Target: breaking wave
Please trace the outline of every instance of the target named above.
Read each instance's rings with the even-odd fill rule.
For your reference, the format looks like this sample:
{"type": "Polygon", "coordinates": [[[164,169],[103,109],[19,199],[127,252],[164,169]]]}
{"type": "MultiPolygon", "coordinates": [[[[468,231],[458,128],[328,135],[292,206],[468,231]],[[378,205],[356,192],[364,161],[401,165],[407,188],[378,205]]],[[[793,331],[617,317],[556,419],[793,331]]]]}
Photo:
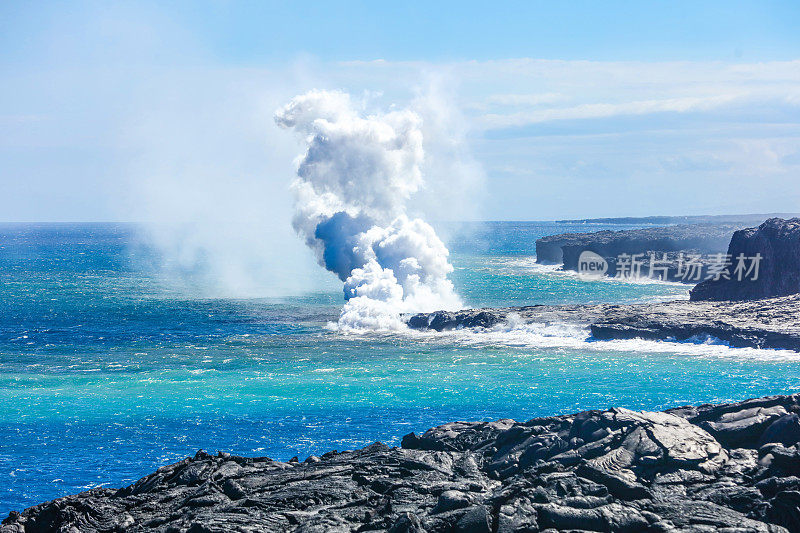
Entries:
{"type": "MultiPolygon", "coordinates": [[[[800,354],[790,350],[747,348],[732,347],[723,341],[710,335],[698,336],[683,341],[635,339],[603,340],[592,339],[588,325],[568,323],[548,323],[526,322],[518,316],[510,315],[506,321],[491,328],[466,328],[439,332],[428,330],[407,330],[401,333],[377,333],[385,338],[399,335],[403,338],[413,337],[414,341],[474,348],[501,347],[517,348],[526,352],[542,350],[542,354],[553,355],[554,351],[593,353],[597,355],[626,353],[671,356],[735,358],[770,361],[777,360],[800,360],[800,354]]],[[[376,333],[361,333],[369,335],[376,333]]],[[[535,351],[531,356],[537,356],[535,351]]]]}

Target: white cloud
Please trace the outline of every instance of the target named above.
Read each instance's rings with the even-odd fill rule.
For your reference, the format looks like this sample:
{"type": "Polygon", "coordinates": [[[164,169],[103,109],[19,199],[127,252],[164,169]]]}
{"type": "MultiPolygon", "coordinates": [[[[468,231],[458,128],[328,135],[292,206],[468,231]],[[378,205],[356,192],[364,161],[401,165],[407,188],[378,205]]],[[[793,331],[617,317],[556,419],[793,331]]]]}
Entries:
{"type": "MultiPolygon", "coordinates": [[[[635,188],[611,190],[607,182],[667,177],[674,187],[694,190],[708,202],[697,209],[717,210],[714,204],[747,206],[749,200],[733,201],[744,193],[719,187],[719,183],[755,178],[765,193],[754,197],[748,210],[763,210],[770,201],[778,211],[797,199],[794,155],[800,151],[800,60],[752,63],[717,62],[567,61],[523,58],[443,63],[376,61],[324,62],[308,57],[267,68],[224,64],[204,52],[199,38],[173,26],[175,22],[145,14],[125,32],[101,23],[105,19],[82,16],[80,47],[59,46],[60,39],[73,35],[75,28],[46,28],[46,48],[56,51],[50,61],[34,61],[5,68],[0,94],[0,144],[8,183],[0,207],[9,218],[54,217],[65,219],[134,218],[145,212],[157,218],[198,219],[213,230],[224,223],[215,219],[215,204],[248,206],[231,210],[234,229],[260,211],[259,225],[287,228],[289,215],[287,185],[291,176],[293,151],[290,140],[272,128],[268,114],[283,100],[311,89],[341,89],[366,98],[377,109],[413,106],[424,118],[427,184],[411,211],[421,210],[429,219],[474,218],[563,218],[571,208],[576,216],[588,216],[589,202],[641,201],[635,188]],[[592,200],[572,182],[589,183],[592,179],[605,185],[592,192],[592,200]],[[431,90],[431,79],[444,78],[443,89],[431,90]],[[192,186],[183,200],[177,192],[183,185],[192,186]],[[438,99],[426,115],[426,99],[438,99]],[[133,194],[126,184],[125,175],[133,177],[133,194]],[[445,115],[429,112],[447,107],[445,115]],[[483,187],[485,168],[490,185],[483,187]]],[[[675,196],[675,211],[686,209],[675,196]]]]}
{"type": "Polygon", "coordinates": [[[673,113],[685,114],[719,112],[716,121],[729,122],[743,112],[754,116],[757,123],[759,112],[776,112],[785,107],[796,108],[800,106],[800,60],[753,63],[712,62],[618,62],[521,59],[458,62],[441,65],[418,62],[360,61],[338,63],[327,72],[342,83],[350,82],[398,86],[397,80],[413,79],[423,73],[445,68],[459,86],[459,104],[470,120],[473,128],[487,130],[526,126],[566,120],[599,120],[618,117],[673,113]]]}
{"type": "MultiPolygon", "coordinates": [[[[541,93],[537,94],[494,94],[489,96],[485,99],[485,103],[489,105],[512,106],[537,106],[559,102],[568,99],[565,95],[558,93],[541,93]]],[[[478,108],[483,108],[483,105],[478,108]]]]}
{"type": "Polygon", "coordinates": [[[705,111],[747,99],[747,95],[743,93],[738,95],[722,95],[710,97],[695,97],[673,98],[658,100],[645,100],[620,103],[590,103],[567,107],[558,107],[507,114],[484,114],[479,121],[486,129],[528,125],[558,120],[593,119],[627,115],[640,115],[667,112],[677,112],[682,113],[694,111],[705,111]]]}

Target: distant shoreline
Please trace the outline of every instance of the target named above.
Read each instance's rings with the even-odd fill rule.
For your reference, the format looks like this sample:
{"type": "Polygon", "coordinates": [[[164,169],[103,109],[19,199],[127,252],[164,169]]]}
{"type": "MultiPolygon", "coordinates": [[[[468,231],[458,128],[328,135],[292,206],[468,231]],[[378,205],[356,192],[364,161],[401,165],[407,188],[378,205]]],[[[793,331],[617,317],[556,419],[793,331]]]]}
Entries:
{"type": "Polygon", "coordinates": [[[555,223],[572,224],[687,224],[701,224],[705,223],[722,224],[759,224],[768,218],[792,218],[800,215],[793,213],[770,213],[764,214],[720,215],[666,216],[622,217],[575,219],[566,219],[556,220],[555,223]]]}

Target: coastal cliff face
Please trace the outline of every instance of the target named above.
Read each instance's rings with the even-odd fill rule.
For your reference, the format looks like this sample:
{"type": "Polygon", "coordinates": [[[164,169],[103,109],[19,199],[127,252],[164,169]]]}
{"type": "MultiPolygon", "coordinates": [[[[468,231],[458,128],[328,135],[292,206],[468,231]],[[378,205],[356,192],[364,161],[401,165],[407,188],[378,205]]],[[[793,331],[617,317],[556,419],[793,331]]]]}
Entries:
{"type": "Polygon", "coordinates": [[[690,300],[750,300],[795,294],[800,292],[800,217],[788,220],[774,218],[766,221],[758,227],[741,230],[734,233],[728,248],[728,253],[734,266],[739,255],[747,258],[760,257],[758,276],[755,280],[750,276],[740,279],[731,271],[728,279],[708,280],[697,285],[690,293],[690,300]]]}
{"type": "MultiPolygon", "coordinates": [[[[725,251],[735,230],[741,227],[733,224],[689,224],[618,231],[602,231],[591,233],[568,233],[545,237],[536,241],[537,262],[551,264],[563,263],[565,270],[578,270],[578,258],[583,251],[591,251],[606,259],[612,266],[619,254],[667,253],[685,251],[692,251],[702,254],[720,253],[725,251]]],[[[613,267],[609,274],[614,275],[613,267]]]]}
{"type": "Polygon", "coordinates": [[[285,462],[202,452],[160,470],[120,490],[100,488],[45,503],[9,516],[0,527],[1,533],[150,531],[204,533],[217,532],[310,531],[471,532],[601,531],[650,532],[682,531],[779,532],[800,531],[800,395],[761,398],[740,403],[679,408],[663,412],[636,412],[619,408],[535,419],[522,423],[507,419],[494,422],[456,422],[404,437],[400,449],[377,443],[362,449],[285,462]]]}

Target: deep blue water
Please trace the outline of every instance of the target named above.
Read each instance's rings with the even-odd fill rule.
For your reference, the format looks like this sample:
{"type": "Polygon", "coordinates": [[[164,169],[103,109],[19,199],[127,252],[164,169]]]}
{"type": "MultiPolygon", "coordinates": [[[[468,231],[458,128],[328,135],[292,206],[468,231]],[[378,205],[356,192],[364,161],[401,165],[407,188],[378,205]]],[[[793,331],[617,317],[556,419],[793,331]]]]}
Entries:
{"type": "MultiPolygon", "coordinates": [[[[363,446],[376,440],[396,444],[404,434],[454,420],[517,418],[617,405],[640,409],[658,409],[694,402],[732,400],[800,389],[795,356],[780,352],[729,349],[721,346],[638,342],[587,342],[586,332],[511,328],[491,334],[387,334],[341,335],[325,326],[335,320],[342,302],[340,288],[333,282],[330,289],[281,299],[205,299],[176,288],[137,256],[143,250],[136,228],[123,225],[50,225],[0,225],[0,428],[0,514],[94,486],[124,486],[162,465],[203,449],[283,459],[363,446]]],[[[466,303],[473,306],[553,303],[647,301],[686,297],[687,287],[671,284],[586,281],[534,265],[534,239],[547,234],[588,229],[584,226],[543,223],[492,223],[450,233],[455,285],[466,303]]]]}

